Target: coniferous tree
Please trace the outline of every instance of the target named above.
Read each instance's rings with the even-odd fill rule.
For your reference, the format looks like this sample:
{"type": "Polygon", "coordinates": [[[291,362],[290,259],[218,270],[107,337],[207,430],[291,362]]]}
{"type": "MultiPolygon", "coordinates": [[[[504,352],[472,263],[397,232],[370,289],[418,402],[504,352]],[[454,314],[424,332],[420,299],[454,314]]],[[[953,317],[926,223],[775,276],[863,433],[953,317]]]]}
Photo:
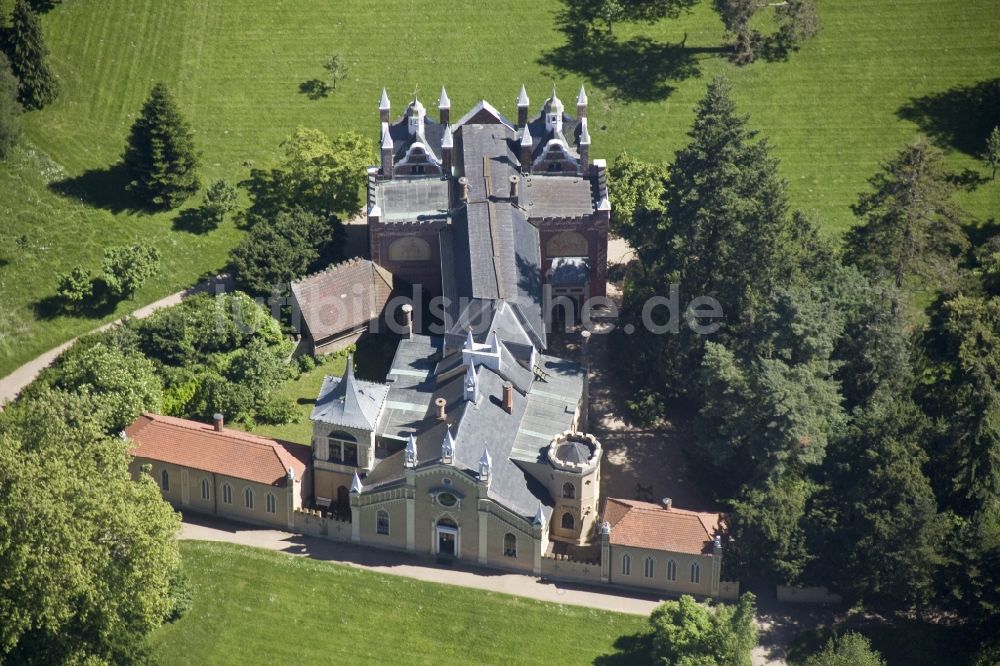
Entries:
{"type": "Polygon", "coordinates": [[[4,158],[18,141],[20,137],[20,117],[22,113],[22,109],[18,99],[18,81],[11,71],[9,59],[0,51],[0,159],[4,158]]]}
{"type": "Polygon", "coordinates": [[[124,155],[124,162],[130,173],[130,181],[126,189],[136,194],[146,205],[161,208],[172,208],[179,205],[200,188],[192,131],[163,82],[154,85],[137,121],[133,124],[124,155]]]}
{"type": "Polygon", "coordinates": [[[12,23],[9,29],[8,48],[12,69],[19,82],[19,90],[18,99],[24,107],[31,109],[39,109],[54,101],[58,94],[58,84],[46,61],[48,53],[41,27],[36,16],[27,0],[16,0],[12,15],[12,23]]]}
{"type": "Polygon", "coordinates": [[[864,221],[847,233],[845,258],[874,279],[887,279],[893,282],[897,290],[903,288],[909,278],[917,276],[944,282],[953,277],[957,254],[969,244],[961,230],[962,219],[967,215],[951,201],[955,186],[948,180],[940,151],[919,139],[883,165],[883,170],[868,180],[874,191],[862,194],[852,210],[864,221]]]}

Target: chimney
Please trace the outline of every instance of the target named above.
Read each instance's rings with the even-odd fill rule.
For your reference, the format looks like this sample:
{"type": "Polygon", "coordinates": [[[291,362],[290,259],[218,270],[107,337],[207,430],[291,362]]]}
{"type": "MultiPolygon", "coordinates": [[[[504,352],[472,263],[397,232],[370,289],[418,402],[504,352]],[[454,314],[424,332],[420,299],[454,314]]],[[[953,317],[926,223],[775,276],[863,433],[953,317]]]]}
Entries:
{"type": "Polygon", "coordinates": [[[517,123],[517,127],[524,127],[527,123],[527,117],[529,104],[529,100],[524,85],[522,85],[517,101],[518,116],[517,123]]]}
{"type": "Polygon", "coordinates": [[[435,404],[437,411],[437,415],[436,417],[439,422],[443,422],[446,421],[446,410],[445,410],[447,402],[444,398],[440,397],[435,400],[435,404]]]}
{"type": "Polygon", "coordinates": [[[510,198],[516,200],[518,196],[518,187],[519,177],[515,175],[511,175],[509,179],[510,189],[510,198]]]}
{"type": "Polygon", "coordinates": [[[214,429],[217,432],[222,432],[224,428],[224,417],[222,413],[216,413],[213,415],[214,429]]]}
{"type": "Polygon", "coordinates": [[[670,510],[672,507],[672,499],[668,497],[666,497],[661,500],[664,509],[670,510]]]}
{"type": "Polygon", "coordinates": [[[509,414],[512,413],[513,407],[513,387],[511,381],[505,381],[503,384],[502,405],[503,409],[509,414]]]}
{"type": "Polygon", "coordinates": [[[440,123],[447,125],[450,121],[450,100],[447,94],[444,86],[443,85],[438,99],[439,115],[440,123]]]}
{"type": "Polygon", "coordinates": [[[469,194],[469,182],[467,177],[463,176],[458,179],[459,189],[459,196],[460,200],[464,202],[468,202],[469,194]]]}
{"type": "Polygon", "coordinates": [[[412,316],[413,308],[412,304],[406,303],[401,306],[401,310],[403,314],[405,330],[404,335],[406,339],[411,338],[413,333],[413,320],[412,316]]]}

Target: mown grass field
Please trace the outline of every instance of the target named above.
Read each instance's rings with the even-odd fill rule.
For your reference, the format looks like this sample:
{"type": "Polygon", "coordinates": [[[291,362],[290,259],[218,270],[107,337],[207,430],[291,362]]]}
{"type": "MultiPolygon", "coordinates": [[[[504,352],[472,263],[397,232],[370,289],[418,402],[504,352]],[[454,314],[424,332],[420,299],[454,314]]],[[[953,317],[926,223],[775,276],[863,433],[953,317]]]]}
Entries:
{"type": "Polygon", "coordinates": [[[235,545],[205,542],[181,542],[182,560],[194,587],[193,606],[183,618],[156,631],[150,639],[157,664],[329,663],[587,664],[600,655],[613,653],[615,640],[643,629],[645,617],[533,601],[529,599],[419,581],[235,545]]]}
{"type": "MultiPolygon", "coordinates": [[[[832,235],[853,223],[849,207],[880,160],[924,130],[946,147],[953,168],[986,171],[973,156],[1000,107],[990,95],[1000,83],[1000,7],[991,0],[824,0],[820,5],[823,32],[787,62],[761,62],[736,70],[718,52],[723,40],[721,24],[706,0],[690,15],[651,26],[616,26],[614,42],[595,53],[568,46],[558,18],[563,5],[556,0],[513,0],[434,7],[396,0],[373,4],[359,0],[277,0],[265,3],[242,0],[65,0],[42,18],[63,93],[52,107],[25,116],[26,142],[0,169],[0,376],[65,339],[222,269],[241,232],[230,223],[204,236],[173,228],[178,211],[151,215],[128,210],[120,194],[121,176],[115,169],[130,125],[154,80],[167,81],[194,127],[206,183],[220,177],[239,181],[252,166],[271,163],[281,140],[300,124],[333,133],[351,128],[375,137],[379,88],[388,86],[397,113],[415,89],[432,109],[441,83],[447,84],[456,118],[482,96],[512,116],[518,86],[524,82],[536,107],[555,81],[570,111],[580,82],[588,84],[595,157],[612,158],[623,149],[646,159],[669,159],[680,144],[707,79],[724,69],[732,80],[740,106],[772,141],[790,185],[794,205],[814,213],[832,235]],[[164,256],[161,275],[114,311],[91,317],[54,316],[37,305],[54,292],[56,272],[82,263],[97,268],[103,247],[136,241],[155,245],[164,256]],[[347,79],[325,99],[313,100],[299,91],[300,83],[323,75],[322,61],[338,51],[352,67],[347,79]]],[[[995,218],[1000,207],[1000,183],[984,183],[959,198],[980,220],[995,218]]]]}

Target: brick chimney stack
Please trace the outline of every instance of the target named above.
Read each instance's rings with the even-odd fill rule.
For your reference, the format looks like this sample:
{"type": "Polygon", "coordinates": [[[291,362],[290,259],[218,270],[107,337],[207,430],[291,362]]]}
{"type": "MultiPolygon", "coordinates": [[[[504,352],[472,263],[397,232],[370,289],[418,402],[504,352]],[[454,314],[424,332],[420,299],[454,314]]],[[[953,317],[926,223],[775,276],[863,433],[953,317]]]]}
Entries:
{"type": "Polygon", "coordinates": [[[502,408],[509,414],[511,414],[513,410],[513,386],[510,381],[506,381],[503,383],[502,394],[502,408]]]}
{"type": "Polygon", "coordinates": [[[213,415],[214,429],[217,432],[222,432],[224,428],[224,417],[222,413],[216,413],[213,415]]]}
{"type": "Polygon", "coordinates": [[[435,404],[437,412],[436,417],[439,422],[443,422],[447,420],[446,411],[446,406],[447,402],[444,398],[440,397],[435,400],[435,404]]]}

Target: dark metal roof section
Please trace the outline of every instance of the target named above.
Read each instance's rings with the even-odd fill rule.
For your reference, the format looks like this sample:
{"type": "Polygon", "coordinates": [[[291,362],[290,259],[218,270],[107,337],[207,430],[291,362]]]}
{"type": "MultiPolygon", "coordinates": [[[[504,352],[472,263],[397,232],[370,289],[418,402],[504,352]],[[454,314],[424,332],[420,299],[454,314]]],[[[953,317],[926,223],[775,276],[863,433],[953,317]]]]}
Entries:
{"type": "Polygon", "coordinates": [[[326,377],[311,415],[311,420],[370,431],[374,431],[378,423],[389,389],[387,385],[355,379],[353,368],[353,359],[349,355],[344,375],[340,378],[326,377]]]}

